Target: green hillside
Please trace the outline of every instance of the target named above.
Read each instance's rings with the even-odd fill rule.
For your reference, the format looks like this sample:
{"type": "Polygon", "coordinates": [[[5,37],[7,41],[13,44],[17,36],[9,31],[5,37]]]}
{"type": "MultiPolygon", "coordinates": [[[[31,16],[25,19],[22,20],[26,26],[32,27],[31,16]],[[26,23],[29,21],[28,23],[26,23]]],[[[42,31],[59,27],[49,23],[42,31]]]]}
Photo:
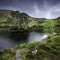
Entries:
{"type": "Polygon", "coordinates": [[[11,29],[15,29],[16,27],[17,31],[19,29],[23,30],[22,29],[24,30],[29,29],[31,30],[34,26],[34,28],[40,28],[41,27],[41,23],[45,22],[43,21],[47,19],[43,18],[35,18],[28,15],[28,14],[17,11],[7,10],[0,10],[0,27],[6,28],[6,27],[11,29]]]}
{"type": "Polygon", "coordinates": [[[60,18],[59,17],[55,19],[36,18],[29,16],[28,14],[17,11],[13,11],[13,10],[0,10],[0,27],[5,28],[7,27],[7,28],[10,28],[10,29],[17,29],[17,30],[30,30],[31,31],[31,30],[34,30],[34,31],[42,31],[42,29],[41,28],[43,28],[42,24],[44,23],[45,20],[53,20],[56,23],[56,27],[55,27],[56,32],[60,32],[60,18]],[[39,28],[40,28],[40,29],[39,28]],[[37,30],[36,30],[37,29],[37,30]],[[39,30],[38,30],[39,29],[39,30]]]}

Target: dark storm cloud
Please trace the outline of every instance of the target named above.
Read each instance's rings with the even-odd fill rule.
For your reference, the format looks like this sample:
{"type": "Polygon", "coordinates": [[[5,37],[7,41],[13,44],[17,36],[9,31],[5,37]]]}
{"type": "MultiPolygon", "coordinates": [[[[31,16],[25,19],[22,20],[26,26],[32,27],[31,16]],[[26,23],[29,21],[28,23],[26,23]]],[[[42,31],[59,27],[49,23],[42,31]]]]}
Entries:
{"type": "Polygon", "coordinates": [[[2,6],[6,6],[11,5],[12,0],[0,0],[0,8],[2,6]]]}
{"type": "Polygon", "coordinates": [[[55,17],[60,16],[60,0],[0,0],[0,9],[6,9],[17,10],[28,13],[30,15],[34,17],[42,17],[51,18],[55,17]]]}
{"type": "Polygon", "coordinates": [[[49,6],[50,5],[53,6],[51,5],[55,5],[59,3],[60,3],[60,0],[47,0],[49,6]]]}

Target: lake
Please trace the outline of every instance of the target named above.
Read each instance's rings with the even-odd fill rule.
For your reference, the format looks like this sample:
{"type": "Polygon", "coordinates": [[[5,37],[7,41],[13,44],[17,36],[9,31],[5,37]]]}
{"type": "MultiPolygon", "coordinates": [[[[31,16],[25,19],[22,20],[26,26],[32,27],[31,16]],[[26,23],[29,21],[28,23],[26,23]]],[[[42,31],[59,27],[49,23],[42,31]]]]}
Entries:
{"type": "Polygon", "coordinates": [[[4,31],[0,31],[0,50],[9,49],[7,48],[12,48],[16,47],[17,44],[22,43],[27,43],[33,41],[40,41],[48,37],[46,34],[35,32],[14,32],[4,31]]]}

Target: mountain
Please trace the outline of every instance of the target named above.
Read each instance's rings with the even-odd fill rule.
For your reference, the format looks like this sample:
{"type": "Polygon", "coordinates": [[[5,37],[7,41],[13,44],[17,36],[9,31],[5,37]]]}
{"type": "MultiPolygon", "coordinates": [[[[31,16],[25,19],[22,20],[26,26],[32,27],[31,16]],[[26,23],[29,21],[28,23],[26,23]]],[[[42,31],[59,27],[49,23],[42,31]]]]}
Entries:
{"type": "Polygon", "coordinates": [[[0,18],[4,17],[2,18],[8,18],[12,16],[11,14],[17,14],[17,17],[19,13],[19,16],[23,18],[23,17],[27,17],[28,19],[28,17],[32,18],[36,20],[45,20],[45,18],[36,18],[32,17],[27,14],[23,12],[23,13],[18,11],[8,10],[0,10],[0,18]]]}
{"type": "Polygon", "coordinates": [[[11,13],[14,12],[16,12],[18,15],[18,11],[20,15],[21,14],[21,16],[29,16],[25,13],[21,13],[19,11],[7,10],[0,10],[0,17],[6,18],[11,17],[11,13]]]}
{"type": "Polygon", "coordinates": [[[27,14],[23,12],[23,13],[18,11],[8,10],[0,10],[0,21],[2,21],[6,20],[6,24],[8,20],[9,24],[10,22],[13,23],[11,22],[16,23],[20,22],[21,25],[21,23],[24,24],[28,24],[28,21],[29,23],[31,19],[31,21],[34,20],[39,22],[39,23],[44,21],[46,19],[44,18],[36,18],[32,17],[27,14]],[[2,19],[1,20],[1,18],[2,18],[2,19]],[[19,21],[18,22],[18,20],[19,20],[19,21]]]}
{"type": "Polygon", "coordinates": [[[0,10],[0,19],[1,17],[6,18],[10,17],[12,10],[0,10]]]}
{"type": "MultiPolygon", "coordinates": [[[[40,24],[41,26],[41,22],[42,23],[47,19],[45,18],[36,18],[32,17],[27,14],[23,12],[10,10],[0,10],[0,27],[18,27],[18,25],[20,29],[21,27],[24,28],[25,26],[28,27],[26,26],[31,27],[36,27],[37,26],[38,28],[38,24],[41,28],[40,24]]],[[[57,29],[55,30],[60,30],[59,27],[60,29],[60,17],[57,18],[52,20],[57,21],[57,29]]]]}

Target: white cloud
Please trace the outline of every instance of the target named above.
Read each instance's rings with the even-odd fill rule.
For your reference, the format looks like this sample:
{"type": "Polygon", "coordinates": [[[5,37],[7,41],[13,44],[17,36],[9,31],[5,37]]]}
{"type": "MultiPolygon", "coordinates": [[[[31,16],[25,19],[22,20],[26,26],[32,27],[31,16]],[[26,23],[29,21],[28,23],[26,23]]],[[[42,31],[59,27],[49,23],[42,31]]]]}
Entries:
{"type": "Polygon", "coordinates": [[[60,9],[56,6],[58,6],[58,4],[54,6],[50,7],[52,8],[48,8],[48,6],[46,5],[46,1],[44,7],[45,10],[40,10],[36,4],[33,6],[34,9],[32,14],[30,15],[37,18],[46,18],[50,19],[55,18],[60,16],[60,14],[58,15],[54,15],[53,17],[53,12],[57,12],[60,11],[60,9]]]}

